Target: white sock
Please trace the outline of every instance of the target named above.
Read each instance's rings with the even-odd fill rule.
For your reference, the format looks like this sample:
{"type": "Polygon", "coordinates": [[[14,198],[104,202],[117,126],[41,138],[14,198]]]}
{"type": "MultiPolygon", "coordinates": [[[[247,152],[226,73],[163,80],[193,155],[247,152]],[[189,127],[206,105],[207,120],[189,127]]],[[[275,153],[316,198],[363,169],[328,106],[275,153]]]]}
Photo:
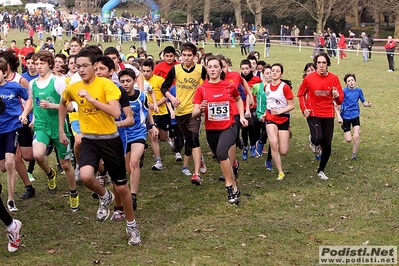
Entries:
{"type": "Polygon", "coordinates": [[[14,220],[12,220],[12,222],[8,227],[7,225],[7,230],[10,232],[12,232],[16,230],[16,224],[14,220]]]}
{"type": "Polygon", "coordinates": [[[135,219],[131,222],[127,222],[127,227],[133,227],[133,228],[137,227],[137,225],[135,219]]]}

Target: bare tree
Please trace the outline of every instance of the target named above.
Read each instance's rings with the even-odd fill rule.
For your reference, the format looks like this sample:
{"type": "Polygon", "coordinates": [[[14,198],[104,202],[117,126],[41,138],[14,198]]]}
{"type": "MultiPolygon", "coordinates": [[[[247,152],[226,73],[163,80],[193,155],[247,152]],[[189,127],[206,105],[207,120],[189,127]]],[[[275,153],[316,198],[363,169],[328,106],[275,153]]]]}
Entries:
{"type": "Polygon", "coordinates": [[[187,19],[187,23],[191,23],[194,19],[193,12],[193,1],[191,0],[187,0],[186,3],[187,19]]]}
{"type": "Polygon", "coordinates": [[[334,17],[344,15],[351,3],[351,0],[288,0],[284,1],[278,0],[271,0],[266,8],[273,12],[280,17],[285,17],[291,15],[296,15],[301,12],[307,14],[317,22],[317,26],[316,30],[323,30],[325,26],[328,19],[334,17]]]}
{"type": "Polygon", "coordinates": [[[203,21],[205,22],[209,22],[210,20],[210,14],[211,4],[211,0],[205,0],[204,3],[204,14],[203,21]]]}
{"type": "Polygon", "coordinates": [[[371,15],[373,19],[374,23],[374,32],[373,37],[375,38],[379,38],[380,36],[380,23],[381,25],[380,19],[380,15],[387,11],[391,9],[393,7],[388,3],[392,1],[390,0],[381,0],[377,1],[373,0],[364,0],[364,4],[368,11],[371,15]],[[389,5],[389,9],[388,8],[389,5]]]}
{"type": "Polygon", "coordinates": [[[268,1],[258,0],[246,0],[246,1],[248,8],[255,18],[255,25],[262,25],[262,12],[266,5],[270,5],[268,1]]]}
{"type": "Polygon", "coordinates": [[[235,14],[236,24],[238,27],[242,27],[243,23],[242,16],[242,4],[241,0],[229,0],[233,5],[234,6],[234,10],[235,14]]]}

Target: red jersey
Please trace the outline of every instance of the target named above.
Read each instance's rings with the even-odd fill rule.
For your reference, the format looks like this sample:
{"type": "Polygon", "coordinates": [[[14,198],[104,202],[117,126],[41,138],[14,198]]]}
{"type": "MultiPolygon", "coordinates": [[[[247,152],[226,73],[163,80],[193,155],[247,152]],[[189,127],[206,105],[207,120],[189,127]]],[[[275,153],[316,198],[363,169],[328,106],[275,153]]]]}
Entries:
{"type": "MultiPolygon", "coordinates": [[[[252,80],[247,81],[248,85],[250,88],[251,90],[253,86],[254,85],[258,83],[261,83],[262,81],[262,79],[261,78],[257,76],[254,76],[250,79],[252,80]]],[[[254,104],[250,107],[251,109],[255,108],[255,110],[257,106],[256,97],[254,97],[254,104]]],[[[242,101],[244,102],[244,109],[246,105],[246,101],[242,101]]],[[[248,95],[247,96],[248,98],[248,95]]]]}
{"type": "Polygon", "coordinates": [[[165,62],[167,61],[162,61],[154,67],[154,69],[153,74],[163,77],[165,80],[168,73],[173,66],[179,64],[179,63],[175,61],[173,64],[169,64],[165,62]]]}
{"type": "MultiPolygon", "coordinates": [[[[242,85],[242,78],[239,72],[233,71],[228,71],[225,76],[225,78],[224,80],[234,84],[238,89],[239,84],[240,85],[242,85]]],[[[232,105],[232,111],[233,115],[235,115],[239,114],[238,108],[236,104],[232,105]]]]}
{"type": "Polygon", "coordinates": [[[337,76],[328,72],[326,76],[320,76],[317,72],[313,72],[305,77],[302,83],[299,88],[297,96],[298,96],[301,110],[303,114],[305,109],[310,109],[310,116],[325,118],[334,118],[335,114],[335,110],[333,101],[332,96],[332,91],[334,86],[339,93],[339,97],[334,101],[339,105],[342,103],[344,95],[340,82],[337,76]]]}
{"type": "Polygon", "coordinates": [[[236,104],[235,97],[240,96],[236,86],[233,83],[223,80],[217,83],[210,83],[206,79],[203,84],[198,87],[194,95],[193,102],[195,104],[201,104],[203,100],[207,100],[208,105],[205,111],[205,130],[223,130],[228,128],[235,124],[234,116],[232,107],[236,104]]]}
{"type": "Polygon", "coordinates": [[[23,57],[22,58],[22,65],[25,66],[26,66],[25,58],[24,57],[30,53],[33,52],[35,52],[35,50],[32,46],[28,47],[25,46],[23,47],[19,50],[19,55],[20,53],[23,57]]]}

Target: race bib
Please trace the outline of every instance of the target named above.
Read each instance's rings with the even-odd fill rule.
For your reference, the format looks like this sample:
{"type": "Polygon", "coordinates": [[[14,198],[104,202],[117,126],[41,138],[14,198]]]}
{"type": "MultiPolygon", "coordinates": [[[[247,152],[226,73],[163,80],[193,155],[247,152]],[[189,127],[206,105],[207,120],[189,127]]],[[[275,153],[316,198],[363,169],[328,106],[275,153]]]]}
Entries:
{"type": "Polygon", "coordinates": [[[229,101],[224,101],[222,102],[212,102],[208,103],[208,120],[211,121],[226,121],[230,120],[230,114],[229,101]]]}

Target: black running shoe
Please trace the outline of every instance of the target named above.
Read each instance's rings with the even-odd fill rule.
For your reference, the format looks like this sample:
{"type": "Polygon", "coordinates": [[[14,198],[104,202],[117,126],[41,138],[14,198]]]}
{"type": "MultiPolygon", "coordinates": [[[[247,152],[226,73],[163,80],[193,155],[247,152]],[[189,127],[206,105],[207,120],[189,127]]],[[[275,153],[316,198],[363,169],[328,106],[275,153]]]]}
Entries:
{"type": "Polygon", "coordinates": [[[28,190],[28,189],[25,191],[26,192],[20,195],[20,199],[25,199],[23,200],[27,199],[32,198],[35,196],[35,190],[32,186],[32,188],[28,190]]]}

